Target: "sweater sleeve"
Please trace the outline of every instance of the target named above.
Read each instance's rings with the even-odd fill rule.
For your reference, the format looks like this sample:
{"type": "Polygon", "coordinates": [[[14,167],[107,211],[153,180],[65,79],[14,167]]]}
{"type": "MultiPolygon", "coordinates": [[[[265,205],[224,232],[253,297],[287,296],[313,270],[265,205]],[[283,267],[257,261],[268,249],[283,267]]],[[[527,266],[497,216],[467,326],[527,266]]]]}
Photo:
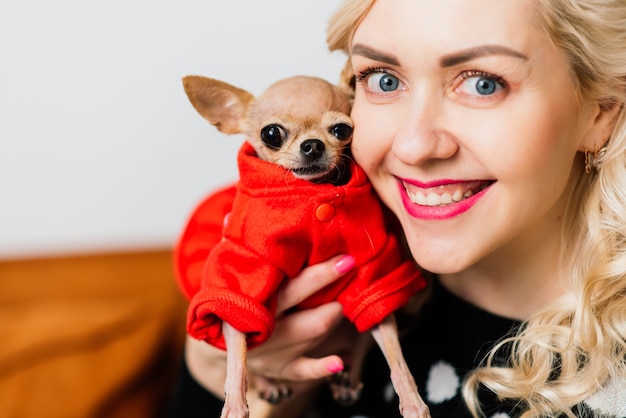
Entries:
{"type": "Polygon", "coordinates": [[[205,341],[219,348],[225,349],[225,343],[222,331],[222,321],[227,322],[239,331],[246,334],[248,348],[252,348],[264,342],[273,332],[278,287],[285,278],[285,273],[246,247],[225,239],[216,246],[209,256],[204,270],[201,289],[192,297],[188,311],[187,332],[194,338],[205,341]]]}
{"type": "Polygon", "coordinates": [[[414,294],[426,286],[426,281],[411,258],[405,258],[395,235],[389,233],[389,237],[381,251],[372,259],[361,265],[355,278],[351,280],[338,299],[344,307],[344,313],[360,332],[365,332],[382,321],[387,316],[404,306],[414,294]]]}
{"type": "Polygon", "coordinates": [[[193,211],[174,250],[174,264],[177,281],[182,292],[190,300],[187,330],[192,337],[206,341],[220,348],[225,347],[221,330],[221,322],[225,320],[241,331],[248,333],[248,343],[250,347],[257,345],[269,337],[274,325],[273,314],[275,307],[275,294],[276,287],[284,274],[271,266],[262,262],[260,258],[240,247],[223,240],[225,218],[231,212],[236,193],[236,185],[231,185],[215,192],[205,198],[193,211]],[[248,280],[244,292],[235,290],[240,286],[236,282],[243,273],[249,275],[252,271],[258,280],[248,280]]]}

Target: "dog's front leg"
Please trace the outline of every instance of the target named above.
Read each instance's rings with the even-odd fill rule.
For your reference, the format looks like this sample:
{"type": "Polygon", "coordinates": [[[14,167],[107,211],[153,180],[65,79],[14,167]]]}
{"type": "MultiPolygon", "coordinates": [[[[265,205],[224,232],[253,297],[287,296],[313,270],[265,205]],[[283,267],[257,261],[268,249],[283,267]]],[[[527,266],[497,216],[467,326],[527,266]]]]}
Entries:
{"type": "Polygon", "coordinates": [[[391,380],[395,390],[399,398],[399,405],[401,414],[406,418],[426,418],[430,417],[428,408],[418,393],[416,384],[403,355],[399,340],[397,326],[393,313],[386,318],[382,322],[372,329],[373,336],[383,353],[389,365],[391,373],[391,380]]]}
{"type": "Polygon", "coordinates": [[[224,321],[222,328],[226,344],[227,352],[227,360],[225,388],[225,401],[220,418],[249,418],[249,411],[246,396],[248,382],[247,361],[247,353],[246,336],[224,321]]]}

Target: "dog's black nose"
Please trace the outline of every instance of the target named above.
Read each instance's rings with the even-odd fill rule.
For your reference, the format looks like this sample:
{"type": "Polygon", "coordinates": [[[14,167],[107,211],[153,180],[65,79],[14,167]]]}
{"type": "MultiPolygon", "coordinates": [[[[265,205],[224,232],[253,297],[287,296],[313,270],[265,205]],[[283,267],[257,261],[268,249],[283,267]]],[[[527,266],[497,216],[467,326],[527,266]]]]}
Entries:
{"type": "Polygon", "coordinates": [[[321,157],[325,150],[325,145],[321,140],[317,139],[309,139],[302,142],[300,148],[300,152],[305,156],[311,159],[315,159],[321,157]]]}

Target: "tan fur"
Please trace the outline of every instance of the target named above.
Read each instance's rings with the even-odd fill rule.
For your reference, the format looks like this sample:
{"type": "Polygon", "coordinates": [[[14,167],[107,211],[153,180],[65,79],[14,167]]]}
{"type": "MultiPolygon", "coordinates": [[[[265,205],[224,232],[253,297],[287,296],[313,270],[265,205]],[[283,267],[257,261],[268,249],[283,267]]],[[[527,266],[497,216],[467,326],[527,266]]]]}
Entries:
{"type": "Polygon", "coordinates": [[[244,90],[221,81],[199,76],[187,76],[182,80],[185,90],[192,104],[199,113],[219,130],[226,134],[244,134],[246,138],[254,147],[259,157],[287,168],[299,168],[303,163],[299,156],[298,147],[306,138],[317,138],[325,144],[327,162],[330,167],[339,164],[349,141],[340,142],[327,129],[336,123],[344,123],[351,126],[349,97],[337,87],[319,78],[302,76],[296,76],[276,82],[257,98],[244,90]],[[270,124],[282,125],[288,134],[288,139],[278,152],[269,149],[261,143],[259,136],[261,128],[270,124]]]}
{"type": "MultiPolygon", "coordinates": [[[[183,79],[184,88],[192,104],[201,115],[222,132],[228,134],[243,134],[254,147],[259,157],[294,171],[294,175],[309,180],[325,179],[329,181],[333,179],[325,177],[328,173],[302,174],[298,169],[305,168],[308,163],[302,155],[302,144],[313,139],[321,141],[324,146],[324,154],[314,164],[328,168],[329,172],[342,166],[351,138],[339,138],[333,134],[333,126],[348,125],[351,134],[352,121],[349,116],[351,105],[350,85],[345,72],[342,83],[344,88],[337,87],[319,78],[300,76],[293,77],[276,82],[257,98],[244,90],[221,81],[199,76],[188,76],[183,79]],[[262,129],[268,126],[279,126],[284,130],[285,140],[277,150],[265,145],[261,139],[262,129]]],[[[428,409],[418,394],[415,383],[402,354],[394,315],[390,316],[372,330],[372,335],[382,350],[390,366],[392,382],[400,399],[401,411],[406,418],[429,418],[428,409]]],[[[220,418],[248,418],[250,414],[246,398],[248,385],[246,336],[225,322],[222,327],[227,347],[227,366],[225,388],[225,404],[220,418]]],[[[332,386],[336,399],[354,401],[358,398],[361,389],[360,372],[371,339],[366,335],[354,346],[354,373],[332,386]]],[[[265,399],[275,397],[278,401],[287,394],[285,385],[270,381],[255,375],[255,388],[265,399]]],[[[259,413],[269,416],[271,409],[259,413]]]]}

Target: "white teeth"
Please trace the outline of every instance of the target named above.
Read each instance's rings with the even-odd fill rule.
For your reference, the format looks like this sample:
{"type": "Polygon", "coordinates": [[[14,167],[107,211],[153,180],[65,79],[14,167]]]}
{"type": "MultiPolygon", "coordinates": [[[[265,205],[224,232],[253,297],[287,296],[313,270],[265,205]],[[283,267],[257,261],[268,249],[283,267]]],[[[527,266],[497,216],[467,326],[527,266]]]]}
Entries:
{"type": "Polygon", "coordinates": [[[448,204],[452,203],[453,199],[451,195],[448,193],[446,193],[441,196],[441,204],[448,204]]]}
{"type": "Polygon", "coordinates": [[[470,190],[464,193],[460,190],[456,190],[453,194],[448,193],[438,194],[434,192],[431,192],[426,195],[420,192],[415,192],[415,193],[407,191],[408,196],[413,203],[424,206],[434,206],[445,205],[460,201],[466,198],[471,197],[474,193],[470,190]]]}
{"type": "Polygon", "coordinates": [[[429,206],[436,206],[441,204],[441,196],[435,193],[432,193],[432,192],[427,195],[426,200],[426,205],[429,206]]]}

